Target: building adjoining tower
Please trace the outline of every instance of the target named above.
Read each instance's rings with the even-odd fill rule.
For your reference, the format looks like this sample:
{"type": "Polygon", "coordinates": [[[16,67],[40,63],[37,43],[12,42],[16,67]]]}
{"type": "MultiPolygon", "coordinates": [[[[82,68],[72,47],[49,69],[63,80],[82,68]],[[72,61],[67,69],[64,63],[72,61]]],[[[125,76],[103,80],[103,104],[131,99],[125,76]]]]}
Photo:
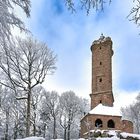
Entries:
{"type": "Polygon", "coordinates": [[[114,103],[114,99],[112,89],[112,58],[113,54],[112,45],[112,41],[110,37],[104,37],[102,34],[99,39],[94,41],[91,46],[92,58],[92,82],[91,87],[92,91],[90,95],[91,101],[91,109],[88,114],[85,115],[81,120],[81,128],[80,135],[83,139],[87,134],[90,130],[94,130],[98,128],[102,130],[120,130],[120,131],[132,133],[133,131],[133,125],[131,121],[126,120],[122,120],[122,116],[121,115],[116,109],[113,104],[114,103]]]}

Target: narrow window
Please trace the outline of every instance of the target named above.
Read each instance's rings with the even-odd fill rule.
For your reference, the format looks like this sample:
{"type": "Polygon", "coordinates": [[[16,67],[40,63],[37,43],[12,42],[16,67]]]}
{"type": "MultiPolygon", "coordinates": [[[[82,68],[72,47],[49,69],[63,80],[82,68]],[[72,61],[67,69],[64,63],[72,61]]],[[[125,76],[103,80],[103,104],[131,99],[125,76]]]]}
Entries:
{"type": "Polygon", "coordinates": [[[101,50],[101,47],[100,48],[101,50]]]}
{"type": "Polygon", "coordinates": [[[102,82],[102,78],[101,79],[100,77],[99,82],[102,82]]]}
{"type": "Polygon", "coordinates": [[[100,62],[100,65],[102,65],[102,62],[100,62]]]}
{"type": "Polygon", "coordinates": [[[102,103],[102,100],[100,100],[100,103],[102,103]]]}

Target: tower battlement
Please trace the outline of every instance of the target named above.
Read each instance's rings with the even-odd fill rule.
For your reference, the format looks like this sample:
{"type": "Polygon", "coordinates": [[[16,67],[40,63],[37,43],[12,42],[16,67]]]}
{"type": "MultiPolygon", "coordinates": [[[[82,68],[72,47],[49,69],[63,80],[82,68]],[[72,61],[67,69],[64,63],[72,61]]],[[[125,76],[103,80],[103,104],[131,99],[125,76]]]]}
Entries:
{"type": "Polygon", "coordinates": [[[107,45],[112,46],[113,43],[110,37],[106,37],[102,35],[101,35],[99,39],[98,40],[94,40],[91,46],[91,51],[95,48],[97,47],[95,46],[99,46],[104,44],[104,46],[109,46],[107,45]]]}

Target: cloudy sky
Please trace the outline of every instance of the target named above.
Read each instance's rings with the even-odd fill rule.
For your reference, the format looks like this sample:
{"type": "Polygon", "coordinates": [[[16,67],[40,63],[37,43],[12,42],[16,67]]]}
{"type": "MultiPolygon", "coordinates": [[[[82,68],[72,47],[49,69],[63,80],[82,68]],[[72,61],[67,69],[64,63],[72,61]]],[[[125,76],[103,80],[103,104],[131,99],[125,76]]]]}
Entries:
{"type": "Polygon", "coordinates": [[[130,11],[133,5],[131,0],[116,0],[112,0],[111,4],[106,3],[104,11],[100,12],[95,12],[95,10],[91,10],[89,15],[87,16],[86,12],[81,10],[78,6],[77,12],[72,14],[65,5],[64,0],[40,0],[38,1],[32,0],[31,17],[30,19],[26,19],[26,25],[35,37],[41,41],[46,42],[49,47],[57,54],[58,60],[56,64],[57,68],[55,74],[47,77],[45,83],[42,85],[48,90],[55,90],[61,93],[65,91],[73,90],[78,96],[89,98],[89,94],[91,93],[91,54],[90,47],[93,41],[99,38],[102,32],[106,36],[111,36],[113,43],[113,48],[114,52],[113,59],[113,91],[116,101],[120,106],[124,106],[129,103],[132,103],[134,99],[139,92],[140,88],[140,34],[139,36],[140,30],[133,22],[131,22],[126,18],[130,11]]]}

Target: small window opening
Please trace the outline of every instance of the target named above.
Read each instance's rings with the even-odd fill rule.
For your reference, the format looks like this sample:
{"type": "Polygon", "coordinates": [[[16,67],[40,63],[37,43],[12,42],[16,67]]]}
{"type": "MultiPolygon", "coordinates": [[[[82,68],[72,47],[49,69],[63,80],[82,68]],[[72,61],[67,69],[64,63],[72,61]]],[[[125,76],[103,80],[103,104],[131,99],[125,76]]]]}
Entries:
{"type": "Polygon", "coordinates": [[[97,119],[95,122],[95,127],[97,127],[98,128],[104,126],[102,124],[102,120],[101,119],[97,119]]]}
{"type": "Polygon", "coordinates": [[[102,82],[102,78],[101,79],[100,77],[99,82],[102,82]]]}
{"type": "Polygon", "coordinates": [[[102,100],[100,100],[100,103],[102,103],[102,100]]]}
{"type": "Polygon", "coordinates": [[[101,47],[100,48],[101,50],[101,47]]]}
{"type": "Polygon", "coordinates": [[[107,124],[108,128],[115,128],[115,124],[113,120],[109,120],[107,124]]]}
{"type": "Polygon", "coordinates": [[[102,62],[100,62],[100,65],[102,65],[102,62]]]}

